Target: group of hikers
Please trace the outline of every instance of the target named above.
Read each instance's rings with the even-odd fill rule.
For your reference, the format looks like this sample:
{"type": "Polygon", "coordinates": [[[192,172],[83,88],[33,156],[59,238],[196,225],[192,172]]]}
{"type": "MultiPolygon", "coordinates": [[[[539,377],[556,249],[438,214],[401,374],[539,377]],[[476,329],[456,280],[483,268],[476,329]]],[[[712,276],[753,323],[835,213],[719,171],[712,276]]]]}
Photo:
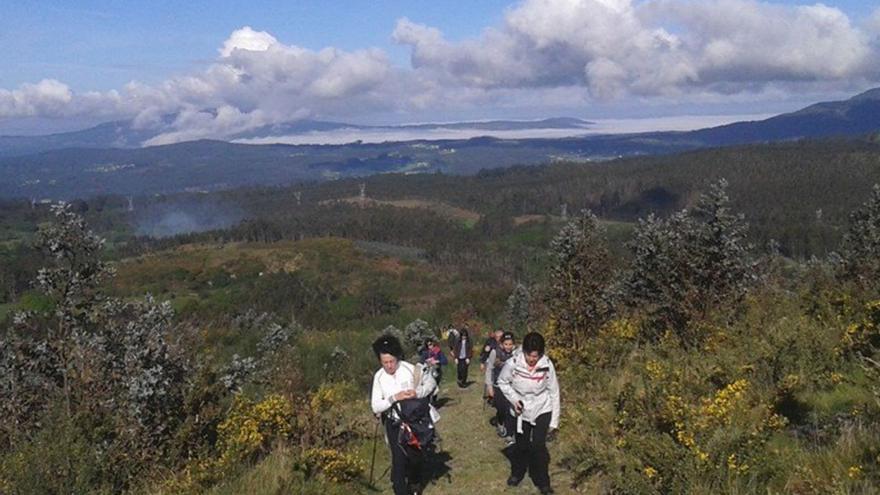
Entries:
{"type": "MultiPolygon", "coordinates": [[[[542,495],[552,493],[549,474],[548,434],[558,428],[560,416],[560,393],[554,365],[546,354],[544,337],[536,332],[527,333],[518,348],[513,333],[495,329],[488,337],[479,354],[480,368],[485,377],[484,398],[494,406],[495,414],[492,423],[509,448],[511,464],[507,484],[512,487],[518,486],[527,473],[542,495]]],[[[374,376],[371,395],[372,412],[382,421],[391,455],[391,481],[395,495],[409,495],[421,493],[426,456],[430,453],[437,435],[435,425],[439,419],[438,406],[439,385],[444,368],[449,362],[437,338],[428,338],[419,354],[419,362],[415,364],[405,361],[403,348],[399,340],[391,335],[382,335],[373,344],[373,350],[381,366],[374,376]]],[[[464,325],[459,328],[449,327],[446,339],[448,350],[456,366],[458,387],[467,388],[470,362],[473,355],[473,343],[468,326],[464,325]]]]}

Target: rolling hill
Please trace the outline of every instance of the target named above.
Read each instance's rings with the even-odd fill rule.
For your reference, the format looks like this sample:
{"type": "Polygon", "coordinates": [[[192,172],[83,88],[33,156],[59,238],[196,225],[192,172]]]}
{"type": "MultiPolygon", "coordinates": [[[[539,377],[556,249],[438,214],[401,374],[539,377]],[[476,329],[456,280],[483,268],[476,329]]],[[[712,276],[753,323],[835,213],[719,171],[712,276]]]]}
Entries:
{"type": "MultiPolygon", "coordinates": [[[[595,135],[549,139],[500,139],[489,137],[330,145],[254,145],[206,140],[151,147],[128,147],[150,135],[124,122],[107,123],[85,131],[36,137],[0,138],[0,176],[0,197],[18,197],[66,199],[104,194],[125,194],[130,195],[219,190],[248,185],[274,185],[391,173],[437,173],[467,175],[494,168],[554,162],[592,162],[627,156],[660,155],[702,148],[814,138],[863,136],[880,130],[880,89],[874,89],[844,101],[819,103],[795,112],[759,121],[739,123],[687,132],[659,132],[619,135],[595,135]],[[30,147],[65,147],[21,156],[8,156],[30,147]]],[[[486,129],[516,129],[523,126],[587,128],[590,123],[576,119],[551,119],[526,123],[519,121],[493,121],[477,123],[419,124],[411,127],[435,128],[479,125],[486,129]]],[[[256,135],[320,129],[358,128],[348,124],[316,121],[302,121],[260,129],[256,135]]]]}

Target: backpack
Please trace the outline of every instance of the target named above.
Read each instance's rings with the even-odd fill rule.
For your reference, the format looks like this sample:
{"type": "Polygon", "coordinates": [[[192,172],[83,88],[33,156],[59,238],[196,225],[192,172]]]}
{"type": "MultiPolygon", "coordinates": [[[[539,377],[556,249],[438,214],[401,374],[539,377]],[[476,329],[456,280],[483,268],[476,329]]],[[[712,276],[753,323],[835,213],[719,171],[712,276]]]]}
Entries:
{"type": "MultiPolygon", "coordinates": [[[[425,452],[433,449],[435,438],[434,424],[430,414],[431,395],[424,398],[407,399],[395,402],[394,407],[398,417],[397,422],[400,426],[397,442],[402,446],[421,452],[425,452]]],[[[414,372],[414,383],[418,384],[421,380],[422,370],[421,366],[416,365],[414,372]]]]}
{"type": "Polygon", "coordinates": [[[397,441],[401,445],[417,451],[426,452],[433,448],[435,437],[434,425],[430,415],[430,403],[431,397],[408,399],[396,402],[394,406],[398,415],[400,427],[397,441]]]}

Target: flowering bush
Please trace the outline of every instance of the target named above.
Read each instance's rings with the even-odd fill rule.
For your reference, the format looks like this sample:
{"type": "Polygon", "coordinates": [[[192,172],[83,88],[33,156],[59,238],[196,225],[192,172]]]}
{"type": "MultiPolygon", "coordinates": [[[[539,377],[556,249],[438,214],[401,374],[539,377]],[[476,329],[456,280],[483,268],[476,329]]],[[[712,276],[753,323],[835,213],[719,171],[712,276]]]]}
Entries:
{"type": "Polygon", "coordinates": [[[290,402],[278,395],[269,395],[264,400],[255,403],[241,396],[236,396],[234,403],[225,420],[217,426],[220,464],[226,465],[244,460],[266,452],[273,441],[286,439],[293,432],[293,407],[290,402]]]}
{"type": "Polygon", "coordinates": [[[301,457],[298,468],[305,472],[307,477],[311,477],[319,473],[323,474],[328,480],[338,483],[351,481],[361,476],[365,469],[365,464],[359,457],[330,448],[312,448],[305,451],[301,457]]]}

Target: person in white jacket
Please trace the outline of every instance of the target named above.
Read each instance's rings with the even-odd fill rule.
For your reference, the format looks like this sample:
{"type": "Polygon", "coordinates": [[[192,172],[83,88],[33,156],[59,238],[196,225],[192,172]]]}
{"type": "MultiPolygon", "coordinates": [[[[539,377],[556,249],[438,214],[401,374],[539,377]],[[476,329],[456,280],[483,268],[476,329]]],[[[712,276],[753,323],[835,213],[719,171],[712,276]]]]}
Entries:
{"type": "Polygon", "coordinates": [[[509,486],[517,486],[528,472],[533,482],[542,494],[554,493],[550,485],[549,468],[550,457],[546,444],[547,435],[551,431],[558,428],[560,416],[560,394],[558,381],[553,363],[545,354],[545,340],[538,332],[531,332],[524,337],[521,349],[506,361],[497,380],[497,385],[511,404],[517,419],[516,426],[515,444],[511,458],[511,474],[507,482],[509,486]]]}
{"type": "MultiPolygon", "coordinates": [[[[374,414],[381,417],[385,427],[387,441],[391,452],[391,480],[395,495],[408,495],[413,493],[421,481],[422,457],[408,451],[398,441],[401,426],[397,412],[393,406],[398,402],[416,398],[421,399],[432,396],[436,388],[436,382],[430,372],[424,369],[416,370],[417,366],[403,360],[403,349],[398,339],[393,336],[383,335],[374,342],[372,347],[382,367],[374,375],[371,393],[371,407],[374,414]],[[416,384],[416,374],[420,376],[416,384]]],[[[434,423],[439,420],[439,415],[433,405],[429,405],[431,419],[434,423]]]]}

